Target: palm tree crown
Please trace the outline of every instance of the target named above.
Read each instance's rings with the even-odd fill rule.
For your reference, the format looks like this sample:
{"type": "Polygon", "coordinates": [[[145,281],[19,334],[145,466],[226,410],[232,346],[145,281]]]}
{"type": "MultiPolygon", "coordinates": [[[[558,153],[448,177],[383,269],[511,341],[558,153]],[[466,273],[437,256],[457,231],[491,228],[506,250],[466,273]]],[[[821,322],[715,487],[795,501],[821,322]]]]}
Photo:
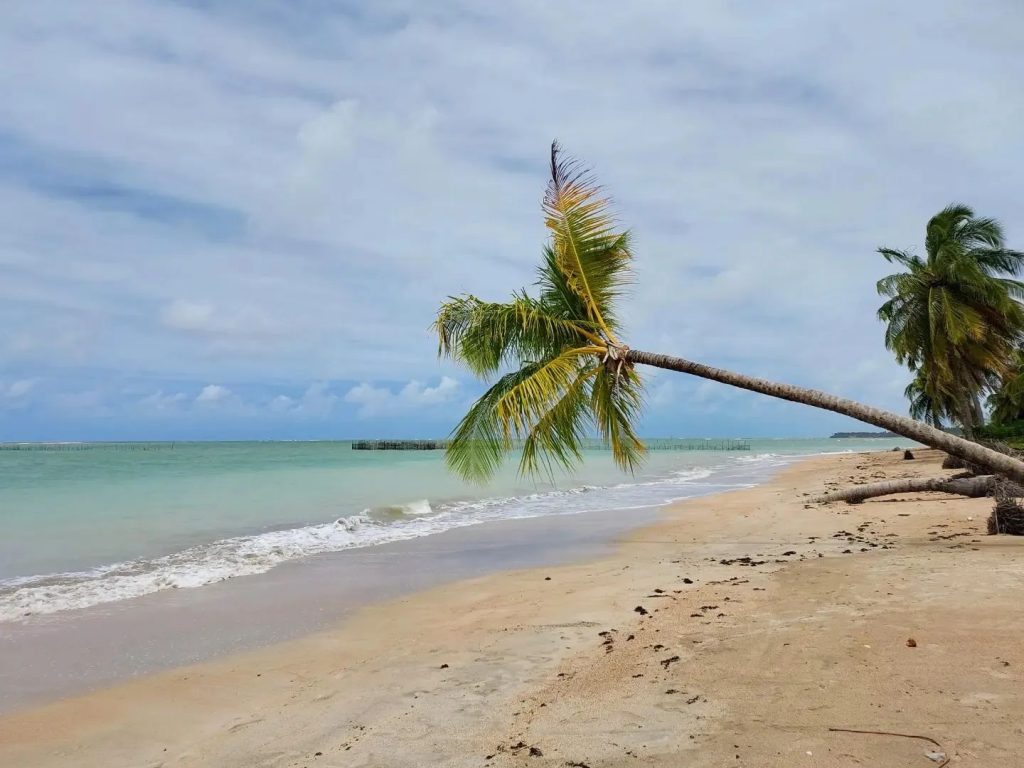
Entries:
{"type": "Polygon", "coordinates": [[[608,202],[590,176],[575,160],[561,158],[557,142],[551,148],[550,179],[542,206],[550,235],[538,273],[538,298],[519,291],[506,303],[486,302],[467,294],[443,302],[434,325],[440,340],[439,352],[459,360],[482,378],[492,378],[505,368],[515,369],[499,377],[461,421],[453,433],[447,456],[449,466],[467,479],[482,480],[491,475],[515,440],[523,440],[520,470],[526,474],[571,465],[581,458],[580,443],[595,428],[610,445],[616,462],[625,469],[634,469],[644,449],[633,426],[642,404],[641,380],[623,355],[614,303],[630,280],[630,233],[616,230],[608,202]]]}
{"type": "Polygon", "coordinates": [[[1024,253],[1006,249],[1002,229],[996,220],[976,217],[969,207],[957,204],[944,209],[929,221],[926,233],[926,258],[904,251],[880,247],[879,252],[888,261],[906,269],[881,279],[876,286],[880,295],[887,298],[877,313],[886,324],[885,343],[899,361],[918,374],[910,387],[933,403],[950,405],[945,409],[968,429],[982,417],[977,403],[980,394],[1005,372],[1024,327],[1024,311],[1018,301],[1024,293],[1024,285],[1011,277],[1024,265],[1024,253]]]}

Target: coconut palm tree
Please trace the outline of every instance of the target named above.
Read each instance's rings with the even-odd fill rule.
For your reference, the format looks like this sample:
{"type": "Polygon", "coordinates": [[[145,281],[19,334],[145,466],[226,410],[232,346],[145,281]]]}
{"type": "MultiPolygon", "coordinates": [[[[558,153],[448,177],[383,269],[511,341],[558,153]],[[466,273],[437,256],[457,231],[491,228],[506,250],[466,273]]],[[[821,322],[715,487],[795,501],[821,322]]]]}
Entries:
{"type": "Polygon", "coordinates": [[[909,402],[909,412],[912,418],[925,422],[940,429],[955,410],[948,400],[935,400],[929,392],[926,383],[926,376],[919,370],[913,380],[906,387],[904,393],[909,402]]]}
{"type": "Polygon", "coordinates": [[[471,407],[452,433],[446,458],[451,469],[466,478],[481,481],[492,475],[509,451],[521,441],[520,472],[531,473],[560,466],[570,467],[580,460],[583,441],[595,429],[609,444],[618,465],[632,471],[642,459],[644,448],[635,428],[643,404],[642,381],[635,367],[645,365],[694,375],[759,393],[836,412],[936,447],[1024,483],[1024,462],[941,431],[925,423],[819,391],[769,381],[670,356],[632,349],[624,342],[616,304],[630,278],[631,246],[629,232],[618,230],[607,202],[591,175],[575,161],[561,157],[557,143],[552,145],[549,184],[542,204],[550,239],[544,248],[534,296],[523,289],[505,302],[488,302],[471,295],[452,297],[441,305],[434,326],[439,338],[439,353],[463,363],[480,378],[497,380],[471,407]]]}
{"type": "Polygon", "coordinates": [[[997,425],[1008,425],[1024,419],[1024,351],[1016,350],[1010,369],[1001,379],[998,385],[988,399],[992,422],[997,425]]]}
{"type": "Polygon", "coordinates": [[[1018,301],[1024,294],[1024,284],[1011,278],[1024,264],[1024,253],[1006,249],[1002,229],[996,220],[976,217],[969,207],[957,204],[943,209],[928,222],[925,244],[926,258],[892,248],[879,248],[880,255],[906,270],[881,279],[876,286],[880,295],[887,298],[877,313],[886,324],[885,344],[900,362],[919,375],[922,390],[932,402],[948,402],[948,413],[959,421],[968,437],[983,418],[979,399],[998,377],[1006,373],[1024,329],[1024,310],[1018,301]]]}

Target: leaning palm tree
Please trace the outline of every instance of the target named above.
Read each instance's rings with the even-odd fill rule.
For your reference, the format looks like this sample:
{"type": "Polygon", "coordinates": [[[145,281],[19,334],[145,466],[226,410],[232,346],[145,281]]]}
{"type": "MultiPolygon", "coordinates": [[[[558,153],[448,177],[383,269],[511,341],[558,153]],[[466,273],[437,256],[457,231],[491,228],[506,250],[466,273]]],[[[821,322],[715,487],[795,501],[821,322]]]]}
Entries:
{"type": "Polygon", "coordinates": [[[914,373],[930,401],[950,404],[949,412],[970,436],[983,417],[979,399],[997,378],[1006,374],[1015,349],[1024,331],[1024,309],[1018,301],[1024,294],[1024,285],[1011,277],[1024,265],[1024,253],[1006,249],[1001,226],[993,219],[976,217],[970,207],[952,204],[938,213],[928,223],[925,243],[926,259],[906,251],[880,247],[881,256],[906,270],[881,279],[876,286],[880,295],[887,298],[877,313],[886,324],[885,345],[914,373]]]}
{"type": "Polygon", "coordinates": [[[449,466],[464,478],[481,481],[490,477],[521,440],[520,471],[527,474],[562,466],[570,468],[582,459],[582,443],[595,430],[607,441],[620,468],[635,470],[645,450],[635,428],[643,403],[642,382],[635,366],[644,365],[690,374],[759,393],[836,412],[933,446],[1024,483],[1024,462],[944,432],[922,422],[819,391],[764,380],[675,357],[632,349],[625,343],[616,304],[630,278],[631,248],[629,232],[618,230],[608,204],[591,175],[576,162],[562,157],[556,142],[551,149],[550,181],[542,204],[550,239],[544,248],[534,295],[522,290],[505,302],[488,302],[471,295],[452,297],[441,305],[434,326],[439,338],[439,353],[463,363],[477,376],[494,382],[472,406],[452,433],[446,457],[449,466]]]}

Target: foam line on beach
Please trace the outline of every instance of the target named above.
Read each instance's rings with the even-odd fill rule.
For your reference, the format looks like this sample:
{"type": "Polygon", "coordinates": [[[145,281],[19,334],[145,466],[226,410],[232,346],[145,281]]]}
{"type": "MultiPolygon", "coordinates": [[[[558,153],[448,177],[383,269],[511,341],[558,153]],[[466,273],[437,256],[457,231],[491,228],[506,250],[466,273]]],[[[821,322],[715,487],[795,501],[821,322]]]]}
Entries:
{"type": "Polygon", "coordinates": [[[799,457],[764,454],[731,459],[717,466],[681,469],[659,478],[607,486],[588,485],[516,496],[435,502],[425,499],[372,509],[319,524],[262,532],[204,543],[160,557],[130,560],[81,571],[22,577],[0,581],[0,621],[12,621],[125,600],[168,589],[195,588],[236,577],[263,573],[278,565],[306,557],[428,536],[457,528],[494,521],[607,510],[625,510],[654,507],[697,496],[749,487],[775,469],[799,457]]]}

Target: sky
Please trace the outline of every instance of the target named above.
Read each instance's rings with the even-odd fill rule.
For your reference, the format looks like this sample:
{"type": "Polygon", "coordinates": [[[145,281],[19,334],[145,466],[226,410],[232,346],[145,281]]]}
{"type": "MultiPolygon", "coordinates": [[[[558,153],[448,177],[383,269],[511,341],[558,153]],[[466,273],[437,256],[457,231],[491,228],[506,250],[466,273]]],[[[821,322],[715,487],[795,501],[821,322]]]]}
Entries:
{"type": "MultiPolygon", "coordinates": [[[[36,0],[6,3],[0,23],[0,428],[0,440],[346,438],[445,435],[482,387],[463,369],[438,359],[429,326],[441,300],[462,291],[497,300],[532,282],[545,237],[540,208],[552,138],[588,164],[613,196],[619,218],[635,235],[636,282],[621,311],[630,345],[836,393],[902,412],[907,375],[884,348],[874,283],[891,269],[874,251],[879,245],[922,250],[926,219],[950,202],[962,201],[1004,222],[1011,247],[1024,248],[1023,56],[1024,8],[1019,2],[718,2],[546,2],[239,0],[36,0]]],[[[670,436],[813,436],[858,426],[848,419],[674,374],[648,374],[643,434],[670,436]]]]}

